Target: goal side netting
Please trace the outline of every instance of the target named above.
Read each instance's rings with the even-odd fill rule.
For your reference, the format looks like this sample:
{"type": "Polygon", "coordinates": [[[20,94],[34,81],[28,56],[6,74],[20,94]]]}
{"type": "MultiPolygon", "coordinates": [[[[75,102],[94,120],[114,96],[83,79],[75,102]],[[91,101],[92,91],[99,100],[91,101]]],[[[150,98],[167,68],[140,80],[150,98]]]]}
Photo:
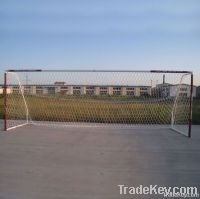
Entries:
{"type": "Polygon", "coordinates": [[[185,135],[190,136],[191,128],[192,84],[192,73],[184,71],[98,71],[50,70],[43,71],[41,70],[21,70],[17,71],[11,70],[5,72],[4,82],[5,130],[7,130],[28,124],[52,126],[67,126],[71,125],[76,126],[80,125],[103,126],[147,128],[170,128],[185,135]]]}

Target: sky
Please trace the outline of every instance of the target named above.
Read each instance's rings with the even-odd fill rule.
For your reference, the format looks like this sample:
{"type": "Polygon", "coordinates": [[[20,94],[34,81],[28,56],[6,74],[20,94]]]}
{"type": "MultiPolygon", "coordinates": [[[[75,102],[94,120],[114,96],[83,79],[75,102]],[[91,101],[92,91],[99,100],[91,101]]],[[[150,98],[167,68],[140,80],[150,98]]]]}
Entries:
{"type": "Polygon", "coordinates": [[[38,68],[45,69],[100,69],[123,70],[148,70],[152,69],[177,70],[189,70],[194,71],[196,85],[200,85],[200,0],[83,0],[0,0],[0,71],[2,75],[4,69],[38,68]]]}

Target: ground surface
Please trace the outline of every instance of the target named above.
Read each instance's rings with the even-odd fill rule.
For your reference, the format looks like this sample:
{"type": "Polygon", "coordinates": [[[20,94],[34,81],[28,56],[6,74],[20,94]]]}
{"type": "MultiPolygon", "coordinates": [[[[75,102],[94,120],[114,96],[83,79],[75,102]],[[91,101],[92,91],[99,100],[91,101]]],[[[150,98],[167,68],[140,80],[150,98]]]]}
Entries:
{"type": "MultiPolygon", "coordinates": [[[[175,186],[200,186],[200,126],[193,126],[193,137],[189,139],[170,130],[145,130],[98,128],[93,127],[87,128],[71,127],[66,129],[62,128],[59,129],[43,127],[28,126],[5,133],[0,132],[0,199],[96,199],[145,198],[144,196],[120,196],[117,185],[122,184],[130,186],[148,185],[175,186]]],[[[163,197],[148,196],[147,198],[161,198],[163,197]]]]}

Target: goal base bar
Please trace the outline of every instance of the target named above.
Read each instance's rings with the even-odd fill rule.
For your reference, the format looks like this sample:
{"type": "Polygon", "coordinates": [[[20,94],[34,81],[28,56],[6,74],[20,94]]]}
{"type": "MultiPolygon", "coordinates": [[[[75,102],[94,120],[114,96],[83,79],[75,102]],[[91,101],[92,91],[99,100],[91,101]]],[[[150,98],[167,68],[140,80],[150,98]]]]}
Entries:
{"type": "Polygon", "coordinates": [[[5,131],[7,131],[20,127],[30,124],[31,123],[26,123],[18,125],[5,129],[5,131]]]}
{"type": "Polygon", "coordinates": [[[173,131],[175,131],[177,133],[184,135],[186,137],[191,138],[191,137],[188,133],[188,135],[185,134],[181,131],[173,127],[169,128],[173,131]]]}

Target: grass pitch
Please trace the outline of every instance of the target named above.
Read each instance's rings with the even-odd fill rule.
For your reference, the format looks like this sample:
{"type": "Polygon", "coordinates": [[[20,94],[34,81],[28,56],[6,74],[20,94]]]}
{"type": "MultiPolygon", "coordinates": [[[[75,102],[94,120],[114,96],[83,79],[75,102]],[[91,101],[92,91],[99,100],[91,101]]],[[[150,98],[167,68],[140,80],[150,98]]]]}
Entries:
{"type": "MultiPolygon", "coordinates": [[[[137,123],[142,124],[170,124],[171,120],[171,111],[173,107],[173,100],[171,99],[160,100],[152,98],[137,98],[122,96],[25,96],[29,112],[31,119],[38,121],[80,122],[110,123],[135,124],[137,123]]],[[[17,95],[8,97],[8,105],[9,119],[24,119],[26,112],[25,105],[23,99],[21,95],[17,95]]],[[[200,99],[194,99],[193,108],[193,124],[200,124],[200,99]]],[[[180,121],[184,120],[187,116],[184,113],[187,113],[187,106],[185,107],[180,101],[178,107],[176,108],[183,112],[175,117],[180,121]]],[[[3,98],[1,95],[0,100],[0,118],[3,118],[3,98]]]]}

